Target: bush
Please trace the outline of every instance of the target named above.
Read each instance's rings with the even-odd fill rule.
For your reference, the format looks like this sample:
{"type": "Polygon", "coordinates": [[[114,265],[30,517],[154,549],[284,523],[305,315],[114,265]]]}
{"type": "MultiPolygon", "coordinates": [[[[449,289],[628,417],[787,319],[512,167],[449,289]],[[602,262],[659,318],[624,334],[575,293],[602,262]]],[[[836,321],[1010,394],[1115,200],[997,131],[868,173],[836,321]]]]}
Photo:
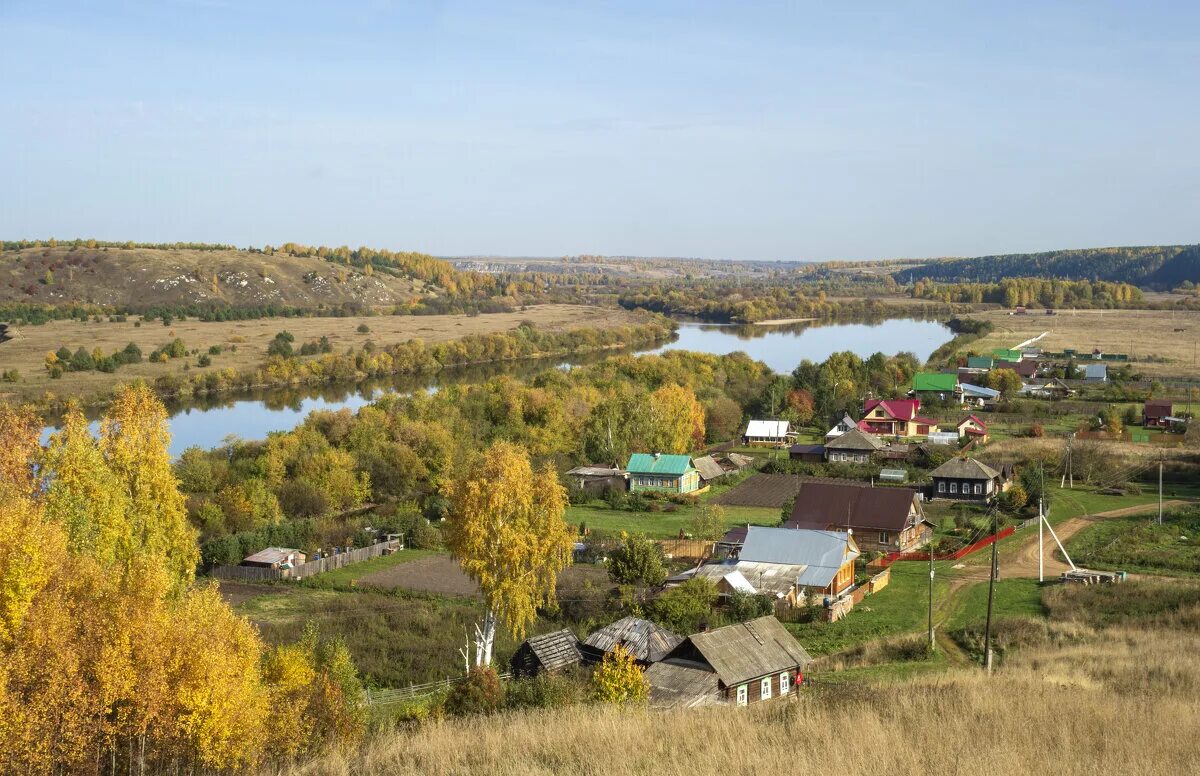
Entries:
{"type": "Polygon", "coordinates": [[[278,494],[280,504],[284,513],[290,517],[314,517],[324,514],[329,511],[330,504],[328,496],[320,489],[303,480],[289,479],[280,486],[278,494]]]}
{"type": "Polygon", "coordinates": [[[662,584],[667,575],[661,547],[658,543],[641,535],[629,535],[623,533],[621,543],[617,548],[613,549],[608,561],[608,573],[613,582],[617,584],[655,586],[662,584]]]}
{"type": "Polygon", "coordinates": [[[547,708],[559,708],[582,703],[587,699],[586,686],[576,674],[551,675],[543,672],[533,678],[515,680],[508,683],[505,689],[505,707],[510,709],[547,708]]]}
{"type": "Polygon", "coordinates": [[[504,701],[504,688],[495,670],[489,667],[474,667],[470,671],[466,679],[455,684],[447,695],[444,706],[447,713],[456,716],[464,716],[493,713],[499,709],[504,701]]]}
{"type": "Polygon", "coordinates": [[[422,519],[412,530],[408,537],[407,546],[416,549],[440,549],[443,545],[443,535],[439,528],[433,525],[429,521],[422,519]]]}
{"type": "Polygon", "coordinates": [[[694,633],[712,617],[713,609],[718,597],[715,585],[707,579],[688,579],[684,584],[666,591],[649,605],[648,610],[651,619],[668,628],[680,633],[694,633]]]}
{"type": "Polygon", "coordinates": [[[358,333],[366,334],[371,331],[370,327],[366,323],[362,323],[356,329],[358,333]]]}
{"type": "Polygon", "coordinates": [[[1040,424],[1033,424],[1027,429],[1026,436],[1033,438],[1040,438],[1044,437],[1044,427],[1040,424]]]}

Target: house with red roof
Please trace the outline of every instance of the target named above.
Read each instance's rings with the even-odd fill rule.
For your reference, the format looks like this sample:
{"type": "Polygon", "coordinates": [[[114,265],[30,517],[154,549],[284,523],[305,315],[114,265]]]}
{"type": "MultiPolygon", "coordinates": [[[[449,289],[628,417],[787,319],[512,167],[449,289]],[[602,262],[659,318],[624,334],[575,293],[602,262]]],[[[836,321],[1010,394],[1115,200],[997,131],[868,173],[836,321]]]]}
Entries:
{"type": "Polygon", "coordinates": [[[864,416],[859,422],[859,428],[867,433],[898,437],[927,437],[931,430],[937,431],[937,420],[919,415],[921,399],[894,399],[890,400],[868,399],[864,404],[864,416]]]}
{"type": "Polygon", "coordinates": [[[960,438],[964,436],[981,443],[987,442],[989,438],[988,431],[986,424],[974,414],[973,414],[968,416],[959,422],[956,427],[960,438]]]}

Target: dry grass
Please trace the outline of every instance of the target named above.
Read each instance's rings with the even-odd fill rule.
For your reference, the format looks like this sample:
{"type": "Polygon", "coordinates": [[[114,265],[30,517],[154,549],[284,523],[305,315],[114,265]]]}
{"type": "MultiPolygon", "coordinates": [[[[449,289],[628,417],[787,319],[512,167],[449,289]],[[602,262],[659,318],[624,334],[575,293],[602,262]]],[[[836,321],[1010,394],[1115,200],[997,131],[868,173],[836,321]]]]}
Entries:
{"type": "Polygon", "coordinates": [[[971,346],[981,351],[1002,347],[1008,348],[1049,330],[1048,335],[1036,344],[1044,349],[1055,352],[1069,347],[1088,354],[1097,346],[1107,353],[1127,353],[1135,360],[1136,369],[1149,375],[1164,377],[1200,377],[1200,351],[1196,348],[1200,339],[1200,312],[1139,310],[1065,310],[1054,316],[1035,314],[1019,316],[1002,311],[980,312],[970,317],[993,321],[994,332],[971,346]]]}
{"type": "Polygon", "coordinates": [[[898,683],[831,687],[804,695],[799,701],[741,710],[727,707],[675,712],[627,711],[604,707],[576,707],[553,711],[511,714],[482,720],[440,722],[381,736],[350,754],[334,754],[289,771],[290,776],[332,776],[388,774],[594,774],[607,776],[723,773],[744,763],[767,773],[946,773],[963,774],[1118,773],[1124,776],[1196,772],[1200,764],[1200,699],[1200,664],[1193,657],[1200,648],[1199,611],[1193,592],[1180,591],[1180,606],[1169,612],[1151,603],[1164,595],[1159,586],[1130,584],[1124,611],[1101,631],[1089,622],[1098,602],[1092,596],[1111,597],[1121,591],[1062,591],[1059,620],[1023,630],[1035,634],[989,678],[976,669],[960,669],[898,683]],[[1154,731],[1150,747],[1137,730],[1154,731]]]}
{"type": "Polygon", "coordinates": [[[455,339],[472,334],[490,334],[514,329],[527,319],[546,331],[624,326],[644,320],[642,315],[614,308],[553,304],[529,307],[526,311],[473,316],[457,315],[276,318],[223,322],[177,321],[167,328],[157,321],[134,325],[134,315],[126,323],[55,321],[38,326],[21,326],[10,331],[14,339],[0,344],[0,365],[19,370],[24,381],[15,385],[0,385],[0,401],[8,390],[27,397],[38,396],[48,390],[62,396],[100,394],[115,384],[139,378],[152,379],[167,374],[178,373],[186,360],[193,370],[250,369],[265,361],[268,344],[278,332],[285,329],[295,335],[297,349],[301,343],[327,336],[337,353],[371,340],[383,346],[416,338],[431,342],[455,339]],[[52,381],[43,366],[46,353],[65,345],[73,351],[80,347],[99,348],[107,354],[135,341],[145,355],[179,336],[189,349],[205,351],[212,345],[237,343],[237,353],[228,351],[212,358],[212,366],[202,369],[196,366],[196,357],[173,360],[165,364],[142,363],[122,367],[110,375],[94,371],[65,374],[52,381]],[[371,332],[358,333],[357,326],[366,323],[371,332]]]}

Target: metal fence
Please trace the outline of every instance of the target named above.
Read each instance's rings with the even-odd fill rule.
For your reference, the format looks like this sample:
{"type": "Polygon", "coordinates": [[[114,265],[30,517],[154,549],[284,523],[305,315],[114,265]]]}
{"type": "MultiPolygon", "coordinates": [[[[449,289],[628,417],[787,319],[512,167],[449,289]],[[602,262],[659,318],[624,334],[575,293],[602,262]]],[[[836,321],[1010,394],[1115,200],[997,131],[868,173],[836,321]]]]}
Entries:
{"type": "Polygon", "coordinates": [[[289,569],[265,568],[241,566],[219,566],[209,572],[210,576],[220,579],[247,581],[267,581],[283,579],[301,579],[384,555],[390,550],[398,549],[399,545],[395,540],[378,543],[370,546],[331,555],[303,563],[289,569]]]}

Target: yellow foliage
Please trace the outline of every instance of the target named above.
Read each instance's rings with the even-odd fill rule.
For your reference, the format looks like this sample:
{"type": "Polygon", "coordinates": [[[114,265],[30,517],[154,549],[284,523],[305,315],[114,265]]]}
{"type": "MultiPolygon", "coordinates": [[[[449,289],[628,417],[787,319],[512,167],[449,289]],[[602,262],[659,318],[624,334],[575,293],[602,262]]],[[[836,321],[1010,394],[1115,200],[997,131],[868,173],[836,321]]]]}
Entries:
{"type": "Polygon", "coordinates": [[[451,502],[446,530],[447,543],[466,573],[478,582],[486,602],[499,621],[516,638],[521,638],[536,617],[536,609],[554,600],[558,572],[570,565],[574,538],[563,518],[567,501],[566,492],[550,467],[535,473],[525,449],[507,442],[498,442],[488,449],[465,476],[445,484],[445,492],[451,502]]]}
{"type": "Polygon", "coordinates": [[[633,704],[646,702],[649,695],[649,683],[642,669],[637,664],[632,654],[619,644],[606,654],[592,676],[593,694],[598,701],[617,704],[633,704]]]}

